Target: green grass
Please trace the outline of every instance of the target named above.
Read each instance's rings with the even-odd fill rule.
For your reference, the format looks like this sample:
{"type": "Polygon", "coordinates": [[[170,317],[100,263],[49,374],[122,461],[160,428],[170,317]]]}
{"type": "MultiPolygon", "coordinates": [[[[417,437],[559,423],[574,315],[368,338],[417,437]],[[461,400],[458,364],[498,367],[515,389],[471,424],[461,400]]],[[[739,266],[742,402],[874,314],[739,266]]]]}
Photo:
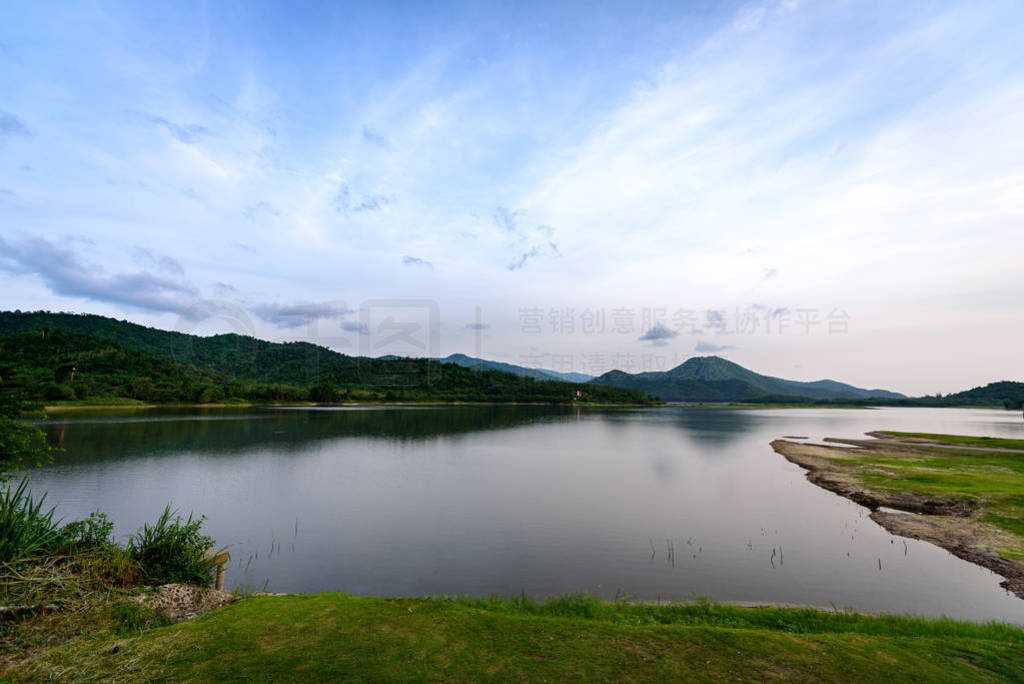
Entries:
{"type": "Polygon", "coordinates": [[[1018,450],[1024,451],[1024,439],[1014,439],[974,436],[953,435],[932,433],[904,432],[890,431],[881,431],[877,434],[900,438],[918,439],[943,444],[1018,450]]]}
{"type": "Polygon", "coordinates": [[[998,550],[1005,558],[1024,559],[1024,452],[990,451],[983,449],[1013,449],[1024,445],[1024,440],[923,433],[885,432],[879,436],[928,440],[928,443],[903,442],[893,449],[884,441],[857,452],[844,452],[833,459],[836,463],[852,469],[852,475],[866,487],[878,493],[907,494],[935,500],[956,501],[966,505],[974,518],[1016,538],[1016,542],[998,550]]]}
{"type": "Polygon", "coordinates": [[[547,603],[469,599],[398,599],[356,598],[339,593],[249,598],[190,621],[126,636],[111,630],[75,641],[3,673],[10,679],[33,679],[60,676],[73,680],[314,680],[341,679],[365,681],[478,680],[707,680],[711,679],[889,681],[1010,681],[1024,673],[1024,631],[1012,626],[775,608],[754,609],[703,604],[676,607],[603,603],[589,597],[568,597],[547,603]]]}

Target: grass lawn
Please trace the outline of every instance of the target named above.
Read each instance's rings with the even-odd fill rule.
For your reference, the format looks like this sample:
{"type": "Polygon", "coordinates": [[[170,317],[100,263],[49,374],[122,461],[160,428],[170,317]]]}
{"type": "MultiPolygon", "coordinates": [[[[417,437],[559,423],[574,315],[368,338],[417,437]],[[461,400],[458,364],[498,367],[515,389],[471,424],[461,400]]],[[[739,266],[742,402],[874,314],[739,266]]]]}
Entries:
{"type": "Polygon", "coordinates": [[[636,680],[779,679],[783,680],[932,681],[959,679],[978,681],[1010,681],[1024,676],[1024,629],[1002,625],[774,608],[745,608],[701,604],[676,607],[603,603],[590,597],[568,597],[545,603],[464,599],[388,599],[351,597],[341,593],[248,598],[184,623],[150,629],[128,637],[108,632],[85,636],[6,671],[5,676],[13,680],[61,677],[72,679],[165,680],[199,679],[314,680],[341,678],[359,680],[636,680]]]}

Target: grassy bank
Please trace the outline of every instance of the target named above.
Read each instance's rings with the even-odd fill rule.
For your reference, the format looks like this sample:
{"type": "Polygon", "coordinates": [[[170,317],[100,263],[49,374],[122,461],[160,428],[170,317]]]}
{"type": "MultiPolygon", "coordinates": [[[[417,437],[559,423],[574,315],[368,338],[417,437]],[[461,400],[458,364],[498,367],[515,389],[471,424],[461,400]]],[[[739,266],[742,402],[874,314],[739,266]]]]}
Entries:
{"type": "Polygon", "coordinates": [[[772,446],[791,461],[807,469],[810,481],[873,509],[872,518],[893,533],[928,540],[966,559],[993,570],[1006,578],[1005,586],[1024,598],[1024,440],[922,433],[876,432],[867,440],[831,440],[847,445],[843,447],[802,444],[778,439],[772,446]],[[895,513],[879,510],[884,507],[899,510],[895,513]]]}
{"type": "Polygon", "coordinates": [[[953,435],[931,433],[911,432],[879,431],[870,434],[882,440],[892,440],[904,443],[913,443],[925,445],[938,444],[1018,450],[1024,451],[1024,439],[1012,439],[988,437],[953,435]]]}
{"type": "Polygon", "coordinates": [[[249,598],[184,623],[150,629],[130,637],[107,632],[86,636],[7,670],[6,677],[17,680],[61,676],[73,679],[202,679],[315,680],[339,678],[367,680],[478,679],[580,680],[730,679],[939,681],[957,677],[979,681],[1011,681],[1024,672],[1024,630],[1008,626],[772,608],[741,608],[715,605],[665,606],[609,604],[590,598],[564,598],[541,605],[530,602],[510,601],[355,598],[340,593],[249,598]]]}

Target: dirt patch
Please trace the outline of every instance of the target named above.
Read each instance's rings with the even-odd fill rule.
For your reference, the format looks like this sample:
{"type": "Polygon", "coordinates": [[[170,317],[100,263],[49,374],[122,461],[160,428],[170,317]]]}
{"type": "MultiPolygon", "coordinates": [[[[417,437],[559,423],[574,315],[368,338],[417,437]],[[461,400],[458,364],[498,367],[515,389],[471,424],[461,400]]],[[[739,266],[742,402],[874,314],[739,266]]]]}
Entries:
{"type": "Polygon", "coordinates": [[[156,588],[153,592],[140,595],[134,598],[147,606],[163,611],[173,620],[178,621],[188,619],[230,603],[238,599],[233,593],[209,588],[182,584],[167,584],[156,588]]]}
{"type": "MultiPolygon", "coordinates": [[[[1019,539],[981,520],[981,512],[963,501],[928,498],[912,494],[873,491],[857,480],[855,473],[866,470],[849,461],[874,447],[891,450],[891,445],[858,441],[860,449],[802,444],[775,439],[771,444],[774,450],[792,462],[806,469],[808,481],[871,509],[871,519],[893,534],[927,541],[943,548],[960,558],[994,571],[1006,579],[1000,585],[1024,599],[1024,562],[1003,558],[995,549],[1015,546],[1019,539]],[[884,511],[879,508],[895,509],[897,513],[884,511]]],[[[848,444],[855,440],[842,440],[848,444]]]]}

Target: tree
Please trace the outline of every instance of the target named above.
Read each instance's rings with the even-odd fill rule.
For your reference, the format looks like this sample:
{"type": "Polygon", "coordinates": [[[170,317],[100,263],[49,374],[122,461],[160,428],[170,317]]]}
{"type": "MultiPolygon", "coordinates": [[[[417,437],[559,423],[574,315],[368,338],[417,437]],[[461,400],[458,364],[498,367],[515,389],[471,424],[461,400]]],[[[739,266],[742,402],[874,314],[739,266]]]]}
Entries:
{"type": "Polygon", "coordinates": [[[52,459],[52,453],[58,449],[49,444],[43,431],[37,427],[17,420],[28,408],[21,398],[16,385],[10,381],[4,382],[4,376],[0,375],[0,483],[9,479],[14,471],[40,465],[52,459]]]}
{"type": "Polygon", "coordinates": [[[310,389],[310,399],[317,403],[331,403],[335,401],[337,397],[337,393],[335,387],[328,381],[324,381],[310,389]]]}

